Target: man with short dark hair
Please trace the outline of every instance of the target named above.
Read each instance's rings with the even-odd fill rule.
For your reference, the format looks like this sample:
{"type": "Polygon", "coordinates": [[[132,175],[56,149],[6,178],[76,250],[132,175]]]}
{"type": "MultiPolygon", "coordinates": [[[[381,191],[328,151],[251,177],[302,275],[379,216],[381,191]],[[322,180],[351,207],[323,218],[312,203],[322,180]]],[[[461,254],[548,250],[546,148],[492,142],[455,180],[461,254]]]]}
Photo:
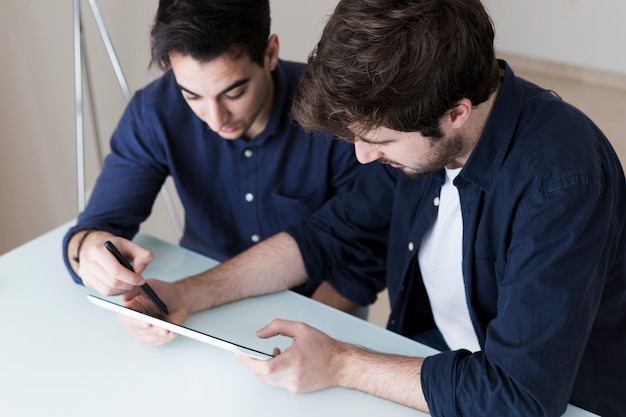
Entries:
{"type": "MultiPolygon", "coordinates": [[[[172,177],[185,212],[185,226],[180,245],[220,261],[224,261],[271,235],[309,216],[334,196],[346,189],[358,170],[351,146],[323,134],[307,133],[290,117],[291,101],[305,64],[280,60],[278,35],[270,34],[269,0],[161,0],[152,30],[152,62],[164,70],[164,75],[136,93],[125,111],[111,140],[111,150],[85,210],[64,238],[63,246],[66,264],[75,281],[106,295],[123,293],[143,283],[142,273],[153,255],[130,240],[150,213],[157,194],[168,176],[172,177]],[[109,239],[133,265],[135,272],[124,269],[103,246],[109,239]]],[[[321,274],[322,283],[295,288],[300,292],[335,307],[352,312],[373,302],[384,285],[384,267],[379,255],[363,262],[333,265],[321,274]],[[345,282],[369,276],[370,290],[359,293],[347,290],[345,282]]]]}

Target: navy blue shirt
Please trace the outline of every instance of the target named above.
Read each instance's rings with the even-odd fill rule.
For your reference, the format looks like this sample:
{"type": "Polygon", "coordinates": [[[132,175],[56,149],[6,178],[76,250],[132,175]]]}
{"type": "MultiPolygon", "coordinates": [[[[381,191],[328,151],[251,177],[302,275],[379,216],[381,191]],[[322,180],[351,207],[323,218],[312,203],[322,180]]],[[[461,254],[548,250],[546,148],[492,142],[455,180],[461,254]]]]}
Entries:
{"type": "MultiPolygon", "coordinates": [[[[77,225],[69,230],[63,242],[64,253],[70,238],[77,230],[88,229],[104,230],[129,239],[135,235],[140,225],[149,215],[156,197],[167,177],[171,175],[185,212],[184,231],[180,245],[220,261],[224,261],[290,225],[305,219],[332,197],[346,188],[359,168],[352,146],[321,134],[307,133],[292,120],[290,113],[292,97],[305,65],[281,60],[273,73],[276,91],[273,110],[266,129],[251,141],[223,139],[194,114],[185,101],[171,71],[136,93],[127,107],[110,141],[111,149],[85,210],[78,218],[77,225]]],[[[376,299],[374,294],[384,287],[382,256],[380,260],[369,260],[358,265],[336,265],[333,270],[320,273],[345,297],[360,305],[368,305],[376,299]],[[368,276],[369,287],[367,291],[346,293],[341,287],[344,282],[356,279],[357,275],[368,276]]],[[[82,282],[71,270],[64,254],[66,265],[76,282],[82,282]]],[[[308,295],[315,287],[307,286],[301,291],[308,295]]]]}
{"type": "MultiPolygon", "coordinates": [[[[561,416],[569,402],[603,416],[623,416],[626,408],[626,184],[622,167],[608,140],[586,116],[548,91],[519,78],[502,62],[505,73],[502,89],[477,146],[454,182],[459,191],[463,222],[463,273],[471,319],[482,349],[474,354],[464,350],[443,352],[424,360],[420,377],[432,416],[561,416]]],[[[299,244],[309,274],[314,275],[326,265],[350,259],[367,258],[371,252],[387,247],[387,284],[392,308],[387,328],[411,338],[435,326],[416,257],[421,240],[437,216],[436,198],[444,181],[444,171],[410,180],[398,170],[375,163],[360,173],[351,190],[322,209],[309,220],[287,230],[299,244]]]]}

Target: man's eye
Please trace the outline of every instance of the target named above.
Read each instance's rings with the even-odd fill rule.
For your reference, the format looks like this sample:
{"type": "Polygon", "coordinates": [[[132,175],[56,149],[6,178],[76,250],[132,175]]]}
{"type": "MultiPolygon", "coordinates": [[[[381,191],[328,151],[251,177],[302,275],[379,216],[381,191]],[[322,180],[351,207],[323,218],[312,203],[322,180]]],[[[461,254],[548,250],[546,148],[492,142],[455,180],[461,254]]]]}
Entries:
{"type": "Polygon", "coordinates": [[[187,93],[188,92],[182,91],[181,91],[183,98],[187,101],[191,101],[198,100],[199,98],[199,96],[187,93]]]}
{"type": "Polygon", "coordinates": [[[242,91],[238,93],[235,95],[226,95],[226,97],[230,100],[235,100],[239,99],[244,95],[245,91],[246,90],[242,90],[242,91]]]}

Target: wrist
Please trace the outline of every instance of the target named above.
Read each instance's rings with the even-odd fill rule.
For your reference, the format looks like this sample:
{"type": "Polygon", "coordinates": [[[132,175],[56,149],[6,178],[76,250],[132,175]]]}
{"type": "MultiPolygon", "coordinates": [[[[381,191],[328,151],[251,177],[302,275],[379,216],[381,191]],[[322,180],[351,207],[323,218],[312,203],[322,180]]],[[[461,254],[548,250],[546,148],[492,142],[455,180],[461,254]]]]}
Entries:
{"type": "Polygon", "coordinates": [[[95,229],[87,229],[75,234],[78,236],[80,236],[74,250],[73,254],[71,258],[74,263],[79,264],[80,262],[80,254],[86,240],[89,235],[93,232],[95,232],[95,229]]]}
{"type": "Polygon", "coordinates": [[[198,295],[200,299],[207,298],[202,296],[203,291],[194,280],[195,276],[191,277],[174,282],[179,294],[181,300],[185,305],[189,314],[204,310],[211,307],[201,304],[198,300],[198,295]]]}
{"type": "Polygon", "coordinates": [[[190,313],[194,313],[215,307],[233,301],[246,297],[235,290],[236,286],[234,277],[228,274],[228,269],[223,269],[229,262],[220,264],[216,267],[178,281],[175,283],[181,296],[190,313]]]}
{"type": "Polygon", "coordinates": [[[357,388],[352,376],[359,372],[359,364],[362,360],[361,357],[366,351],[359,347],[343,342],[339,342],[338,349],[333,355],[332,365],[331,369],[335,369],[335,385],[351,389],[357,388]]]}

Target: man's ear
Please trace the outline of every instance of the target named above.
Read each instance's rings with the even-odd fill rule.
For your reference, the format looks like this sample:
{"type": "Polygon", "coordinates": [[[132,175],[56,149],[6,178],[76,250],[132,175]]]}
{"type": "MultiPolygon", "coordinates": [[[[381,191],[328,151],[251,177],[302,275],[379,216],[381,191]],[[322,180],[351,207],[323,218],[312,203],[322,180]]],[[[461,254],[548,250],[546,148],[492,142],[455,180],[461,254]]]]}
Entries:
{"type": "Polygon", "coordinates": [[[470,100],[464,98],[458,102],[456,106],[449,110],[448,115],[450,119],[450,123],[452,128],[457,129],[461,128],[465,124],[469,118],[471,114],[473,109],[472,104],[470,100]]]}
{"type": "Polygon", "coordinates": [[[274,70],[277,64],[279,55],[279,40],[277,34],[273,34],[269,37],[265,53],[265,64],[266,68],[270,71],[274,70]]]}

